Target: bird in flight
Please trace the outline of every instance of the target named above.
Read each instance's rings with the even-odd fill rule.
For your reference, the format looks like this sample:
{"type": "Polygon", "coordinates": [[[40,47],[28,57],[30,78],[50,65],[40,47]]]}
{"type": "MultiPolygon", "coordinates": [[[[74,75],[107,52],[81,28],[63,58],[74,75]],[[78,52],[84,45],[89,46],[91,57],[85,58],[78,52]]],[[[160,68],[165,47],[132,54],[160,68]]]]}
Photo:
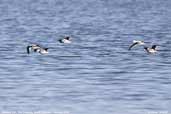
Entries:
{"type": "Polygon", "coordinates": [[[129,49],[127,50],[131,50],[134,46],[140,45],[144,45],[146,43],[144,41],[134,40],[133,39],[133,44],[129,46],[129,49]]]}

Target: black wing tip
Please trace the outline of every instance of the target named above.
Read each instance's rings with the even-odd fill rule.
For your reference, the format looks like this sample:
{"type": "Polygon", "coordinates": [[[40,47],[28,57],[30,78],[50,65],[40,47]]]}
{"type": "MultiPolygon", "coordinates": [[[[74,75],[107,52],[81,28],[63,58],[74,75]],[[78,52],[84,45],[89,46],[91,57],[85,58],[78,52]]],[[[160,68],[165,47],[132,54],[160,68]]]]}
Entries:
{"type": "Polygon", "coordinates": [[[57,40],[61,43],[63,43],[62,40],[62,39],[57,40]]]}
{"type": "Polygon", "coordinates": [[[158,45],[152,45],[152,49],[155,49],[157,46],[158,45]]]}
{"type": "Polygon", "coordinates": [[[70,38],[71,37],[67,36],[63,39],[65,39],[69,40],[70,38]]]}
{"type": "Polygon", "coordinates": [[[27,54],[30,54],[30,47],[32,46],[27,46],[27,54]]]}
{"type": "Polygon", "coordinates": [[[144,47],[144,49],[147,49],[149,47],[144,47]]]}
{"type": "Polygon", "coordinates": [[[128,49],[130,52],[131,48],[131,47],[129,47],[128,49]]]}
{"type": "Polygon", "coordinates": [[[49,49],[50,48],[45,48],[43,49],[47,51],[49,49]]]}
{"type": "Polygon", "coordinates": [[[134,46],[138,44],[137,42],[135,43],[134,43],[130,46],[128,50],[131,50],[134,46]]]}

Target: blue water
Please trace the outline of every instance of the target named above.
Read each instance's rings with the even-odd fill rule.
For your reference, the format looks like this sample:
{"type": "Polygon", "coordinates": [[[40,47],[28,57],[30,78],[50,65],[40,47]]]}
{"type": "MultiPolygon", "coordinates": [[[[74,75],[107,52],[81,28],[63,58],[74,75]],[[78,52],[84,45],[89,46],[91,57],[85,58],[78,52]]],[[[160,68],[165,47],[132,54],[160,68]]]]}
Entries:
{"type": "Polygon", "coordinates": [[[171,112],[171,0],[21,0],[0,0],[0,111],[27,111],[66,112],[70,114],[147,114],[153,112],[160,113],[164,112],[167,113],[171,112]],[[133,50],[128,51],[129,44],[132,44],[132,40],[143,40],[149,42],[148,45],[157,44],[160,51],[154,55],[147,54],[141,46],[133,48],[133,50]],[[32,43],[37,43],[45,47],[49,47],[49,54],[45,55],[41,55],[38,53],[33,53],[29,55],[26,52],[26,47],[32,43]],[[60,44],[57,40],[65,36],[71,36],[73,44],[60,44]]]}

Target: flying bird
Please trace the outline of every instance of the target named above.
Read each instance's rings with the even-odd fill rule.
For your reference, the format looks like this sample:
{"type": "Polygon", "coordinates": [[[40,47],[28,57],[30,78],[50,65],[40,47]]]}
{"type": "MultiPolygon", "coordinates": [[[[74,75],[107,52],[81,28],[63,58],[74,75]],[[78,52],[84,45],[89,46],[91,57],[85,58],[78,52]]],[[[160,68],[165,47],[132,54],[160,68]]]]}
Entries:
{"type": "Polygon", "coordinates": [[[48,53],[48,48],[44,48],[39,45],[35,44],[33,44],[28,46],[27,47],[27,52],[29,55],[31,51],[41,53],[39,54],[44,54],[48,53]]]}
{"type": "Polygon", "coordinates": [[[158,46],[156,45],[152,45],[152,47],[151,48],[147,47],[144,47],[144,48],[148,53],[152,54],[157,52],[156,47],[158,46]]]}
{"type": "Polygon", "coordinates": [[[62,39],[57,40],[61,43],[71,43],[71,38],[68,36],[62,39]]]}
{"type": "Polygon", "coordinates": [[[133,44],[131,45],[130,46],[128,50],[130,50],[135,46],[140,45],[144,45],[146,43],[144,41],[134,40],[133,39],[133,44]]]}

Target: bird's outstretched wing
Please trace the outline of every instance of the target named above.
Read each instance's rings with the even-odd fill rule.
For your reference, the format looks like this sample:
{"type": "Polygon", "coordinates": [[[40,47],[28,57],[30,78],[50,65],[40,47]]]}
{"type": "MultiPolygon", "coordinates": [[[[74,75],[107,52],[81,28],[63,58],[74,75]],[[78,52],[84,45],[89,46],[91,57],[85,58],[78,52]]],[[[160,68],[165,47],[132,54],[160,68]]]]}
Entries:
{"type": "Polygon", "coordinates": [[[29,55],[30,51],[31,46],[27,46],[27,52],[29,55]]]}
{"type": "Polygon", "coordinates": [[[57,40],[61,43],[63,43],[62,39],[57,40]]]}
{"type": "Polygon", "coordinates": [[[132,50],[130,49],[139,43],[137,42],[134,43],[130,46],[128,50],[132,50]]]}

